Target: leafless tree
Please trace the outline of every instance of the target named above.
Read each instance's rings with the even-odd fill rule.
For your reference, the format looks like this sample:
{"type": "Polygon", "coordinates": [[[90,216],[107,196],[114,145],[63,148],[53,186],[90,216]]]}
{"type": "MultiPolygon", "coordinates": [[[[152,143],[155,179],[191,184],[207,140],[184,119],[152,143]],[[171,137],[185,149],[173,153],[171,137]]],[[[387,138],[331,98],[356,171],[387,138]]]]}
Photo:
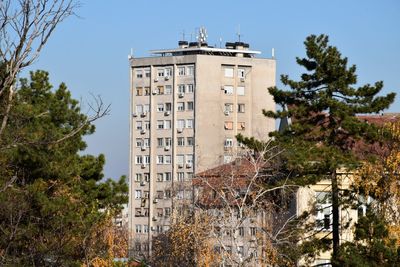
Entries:
{"type": "Polygon", "coordinates": [[[1,119],[0,134],[0,139],[8,121],[14,95],[16,90],[15,85],[17,77],[21,70],[31,65],[37,59],[53,32],[62,21],[73,14],[78,5],[77,1],[71,0],[0,0],[0,67],[4,74],[0,82],[0,96],[3,100],[3,115],[1,119]]]}

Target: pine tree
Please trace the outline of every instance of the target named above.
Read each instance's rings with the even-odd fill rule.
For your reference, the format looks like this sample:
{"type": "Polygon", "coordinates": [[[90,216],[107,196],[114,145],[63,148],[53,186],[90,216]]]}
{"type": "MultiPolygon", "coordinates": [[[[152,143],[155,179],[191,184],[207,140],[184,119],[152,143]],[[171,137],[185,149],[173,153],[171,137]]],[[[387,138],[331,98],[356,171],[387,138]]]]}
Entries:
{"type": "MultiPolygon", "coordinates": [[[[337,48],[328,44],[328,35],[311,35],[305,40],[306,57],[296,59],[297,63],[306,69],[299,81],[292,80],[286,75],[281,75],[281,82],[290,89],[284,90],[273,87],[268,89],[277,104],[281,106],[283,110],[275,112],[264,110],[264,115],[271,118],[280,119],[291,118],[291,126],[280,132],[275,132],[271,134],[279,145],[284,148],[285,152],[282,156],[282,167],[290,177],[292,183],[300,185],[307,185],[314,184],[323,179],[330,179],[332,188],[332,238],[333,260],[337,257],[339,249],[339,209],[344,200],[342,193],[338,186],[338,178],[336,173],[339,168],[345,168],[351,170],[357,167],[361,159],[354,151],[354,147],[358,141],[373,143],[379,141],[380,136],[377,127],[357,119],[356,114],[365,114],[378,113],[388,108],[395,98],[395,93],[391,93],[385,96],[377,96],[383,87],[383,82],[379,81],[372,85],[357,86],[356,66],[347,66],[347,58],[342,56],[337,48]]],[[[238,136],[239,141],[251,146],[255,143],[250,139],[238,136]]]]}

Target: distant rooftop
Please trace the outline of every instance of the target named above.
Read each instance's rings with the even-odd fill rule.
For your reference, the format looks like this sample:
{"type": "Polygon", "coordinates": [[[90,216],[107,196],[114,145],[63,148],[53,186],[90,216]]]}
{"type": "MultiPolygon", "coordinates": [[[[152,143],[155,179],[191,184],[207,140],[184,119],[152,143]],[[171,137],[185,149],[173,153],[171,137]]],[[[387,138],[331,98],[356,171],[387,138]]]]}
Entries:
{"type": "Polygon", "coordinates": [[[242,42],[228,42],[225,44],[225,48],[217,48],[210,46],[204,42],[195,42],[179,41],[179,47],[174,49],[152,50],[151,49],[150,53],[163,56],[171,56],[190,55],[195,54],[214,55],[221,56],[244,57],[253,57],[257,54],[261,54],[260,51],[249,50],[249,44],[242,42]]]}

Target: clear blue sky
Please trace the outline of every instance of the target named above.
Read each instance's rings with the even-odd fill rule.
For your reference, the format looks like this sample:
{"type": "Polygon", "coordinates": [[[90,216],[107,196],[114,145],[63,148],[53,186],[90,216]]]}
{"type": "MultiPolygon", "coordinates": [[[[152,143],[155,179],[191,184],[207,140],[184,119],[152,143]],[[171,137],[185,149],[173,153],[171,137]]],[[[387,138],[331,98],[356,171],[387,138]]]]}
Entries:
{"type": "MultiPolygon", "coordinates": [[[[400,1],[396,0],[377,1],[373,0],[352,1],[346,0],[327,1],[307,0],[277,1],[257,0],[251,1],[217,0],[189,1],[173,0],[169,1],[125,0],[114,1],[98,0],[81,0],[82,5],[77,11],[79,18],[71,17],[57,29],[39,59],[29,70],[42,69],[49,71],[52,82],[56,85],[63,81],[67,84],[74,97],[89,101],[91,93],[102,96],[105,102],[112,104],[112,114],[96,122],[97,130],[95,134],[87,139],[89,145],[86,152],[94,154],[105,153],[107,162],[105,169],[105,176],[115,178],[128,173],[129,129],[129,70],[127,57],[132,47],[136,56],[147,56],[150,49],[175,48],[183,30],[187,36],[200,26],[204,26],[208,29],[209,45],[219,44],[220,36],[224,42],[237,40],[236,34],[239,24],[243,41],[250,43],[251,48],[262,51],[262,57],[271,57],[271,48],[275,48],[277,63],[277,74],[288,74],[296,78],[301,70],[295,63],[295,57],[304,55],[303,41],[307,35],[324,33],[329,35],[331,43],[339,48],[343,55],[348,57],[350,63],[357,65],[360,84],[383,80],[385,84],[384,92],[400,91],[400,1]]],[[[400,111],[400,95],[389,111],[393,112],[400,111]]]]}

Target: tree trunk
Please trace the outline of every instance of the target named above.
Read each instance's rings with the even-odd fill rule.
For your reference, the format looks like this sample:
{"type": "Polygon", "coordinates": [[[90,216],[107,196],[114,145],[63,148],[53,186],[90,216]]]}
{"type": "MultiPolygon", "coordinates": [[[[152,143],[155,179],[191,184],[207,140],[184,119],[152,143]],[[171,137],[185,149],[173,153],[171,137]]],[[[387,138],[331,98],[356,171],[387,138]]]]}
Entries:
{"type": "MultiPolygon", "coordinates": [[[[339,217],[339,191],[337,177],[336,172],[335,170],[332,174],[331,180],[332,184],[332,213],[333,217],[332,226],[333,252],[332,259],[335,262],[338,255],[339,246],[340,238],[340,231],[339,226],[340,228],[339,217]]],[[[333,267],[334,267],[338,266],[336,264],[332,264],[333,267]]]]}

